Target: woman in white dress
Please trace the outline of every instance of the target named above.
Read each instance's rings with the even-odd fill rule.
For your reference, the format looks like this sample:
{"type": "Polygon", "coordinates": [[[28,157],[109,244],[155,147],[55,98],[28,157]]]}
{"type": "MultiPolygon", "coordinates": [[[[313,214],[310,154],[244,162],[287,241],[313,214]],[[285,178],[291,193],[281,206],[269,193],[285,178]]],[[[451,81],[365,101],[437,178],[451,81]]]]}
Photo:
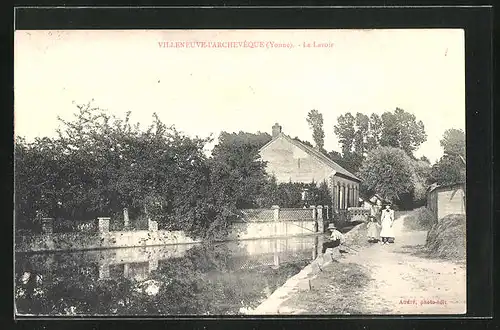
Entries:
{"type": "Polygon", "coordinates": [[[386,204],[385,208],[382,212],[381,217],[381,224],[382,230],[381,228],[380,236],[382,240],[381,244],[387,244],[389,243],[389,239],[394,239],[393,223],[394,221],[394,211],[391,209],[390,204],[386,204]]]}

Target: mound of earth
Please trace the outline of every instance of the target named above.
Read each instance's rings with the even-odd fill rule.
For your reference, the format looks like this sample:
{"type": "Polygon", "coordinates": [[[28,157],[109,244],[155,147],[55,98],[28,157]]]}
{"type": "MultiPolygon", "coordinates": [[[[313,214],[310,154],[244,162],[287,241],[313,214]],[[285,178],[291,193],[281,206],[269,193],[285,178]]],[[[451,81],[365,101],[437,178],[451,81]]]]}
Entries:
{"type": "Polygon", "coordinates": [[[449,215],[441,219],[438,223],[433,225],[427,235],[426,248],[430,256],[453,260],[464,260],[466,255],[466,216],[454,214],[453,215],[449,215]]]}
{"type": "Polygon", "coordinates": [[[366,223],[362,223],[355,226],[349,231],[345,234],[345,245],[355,248],[364,247],[364,246],[368,246],[371,244],[368,242],[367,231],[367,227],[366,223]]]}

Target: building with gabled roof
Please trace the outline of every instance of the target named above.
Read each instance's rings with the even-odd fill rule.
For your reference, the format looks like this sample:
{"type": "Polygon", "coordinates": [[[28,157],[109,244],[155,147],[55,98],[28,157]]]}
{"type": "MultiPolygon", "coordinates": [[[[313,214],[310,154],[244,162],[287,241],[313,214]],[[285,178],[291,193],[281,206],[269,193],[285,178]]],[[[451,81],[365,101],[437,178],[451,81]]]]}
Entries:
{"type": "Polygon", "coordinates": [[[350,207],[357,206],[359,197],[359,184],[361,180],[318,150],[305,144],[291,138],[282,132],[282,128],[277,122],[272,128],[272,140],[262,147],[259,151],[260,158],[267,163],[266,168],[267,173],[276,177],[277,182],[281,183],[288,182],[294,182],[309,183],[314,182],[318,184],[324,181],[328,184],[332,198],[332,205],[334,209],[341,210],[350,207]]]}

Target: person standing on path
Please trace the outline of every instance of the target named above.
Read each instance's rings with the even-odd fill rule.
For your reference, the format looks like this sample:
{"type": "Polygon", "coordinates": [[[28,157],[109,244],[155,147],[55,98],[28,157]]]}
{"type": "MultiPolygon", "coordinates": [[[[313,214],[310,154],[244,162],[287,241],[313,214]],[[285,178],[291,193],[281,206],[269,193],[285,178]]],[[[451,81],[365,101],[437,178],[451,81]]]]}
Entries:
{"type": "Polygon", "coordinates": [[[376,201],[378,202],[376,203],[371,204],[370,209],[370,215],[368,216],[367,231],[368,241],[371,243],[375,243],[379,241],[380,239],[380,232],[381,228],[380,223],[380,212],[381,208],[380,201],[376,201]]]}
{"type": "Polygon", "coordinates": [[[381,217],[381,224],[382,228],[380,234],[380,236],[382,240],[381,244],[388,244],[390,239],[394,240],[394,232],[393,228],[394,218],[394,212],[391,208],[391,204],[387,204],[386,203],[385,208],[382,212],[381,217]]]}

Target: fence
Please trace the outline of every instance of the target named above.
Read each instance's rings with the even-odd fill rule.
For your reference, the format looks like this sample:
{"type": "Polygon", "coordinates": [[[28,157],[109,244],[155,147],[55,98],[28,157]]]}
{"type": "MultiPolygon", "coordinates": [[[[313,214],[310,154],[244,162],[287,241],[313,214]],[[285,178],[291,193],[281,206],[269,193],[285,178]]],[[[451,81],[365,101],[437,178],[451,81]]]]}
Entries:
{"type": "Polygon", "coordinates": [[[328,212],[326,207],[326,209],[321,206],[312,206],[309,208],[281,208],[278,206],[274,206],[269,209],[243,209],[239,210],[239,217],[245,222],[261,222],[278,221],[315,220],[319,218],[322,219],[327,220],[328,212]]]}
{"type": "MultiPolygon", "coordinates": [[[[59,219],[55,219],[53,222],[52,231],[55,233],[81,232],[86,233],[97,233],[98,229],[97,219],[85,220],[77,220],[59,219]]],[[[46,217],[45,221],[45,230],[47,227],[48,221],[46,217]]]]}
{"type": "Polygon", "coordinates": [[[286,221],[287,220],[315,220],[316,218],[316,209],[314,208],[308,208],[310,209],[305,208],[299,209],[301,208],[280,208],[278,214],[278,220],[286,221]]]}
{"type": "Polygon", "coordinates": [[[349,208],[348,209],[348,217],[350,222],[359,221],[365,221],[367,220],[369,215],[370,215],[370,210],[362,207],[351,207],[349,208]]]}
{"type": "Polygon", "coordinates": [[[272,209],[242,209],[241,211],[240,209],[242,221],[243,220],[249,222],[261,222],[274,221],[274,210],[272,209]]]}

